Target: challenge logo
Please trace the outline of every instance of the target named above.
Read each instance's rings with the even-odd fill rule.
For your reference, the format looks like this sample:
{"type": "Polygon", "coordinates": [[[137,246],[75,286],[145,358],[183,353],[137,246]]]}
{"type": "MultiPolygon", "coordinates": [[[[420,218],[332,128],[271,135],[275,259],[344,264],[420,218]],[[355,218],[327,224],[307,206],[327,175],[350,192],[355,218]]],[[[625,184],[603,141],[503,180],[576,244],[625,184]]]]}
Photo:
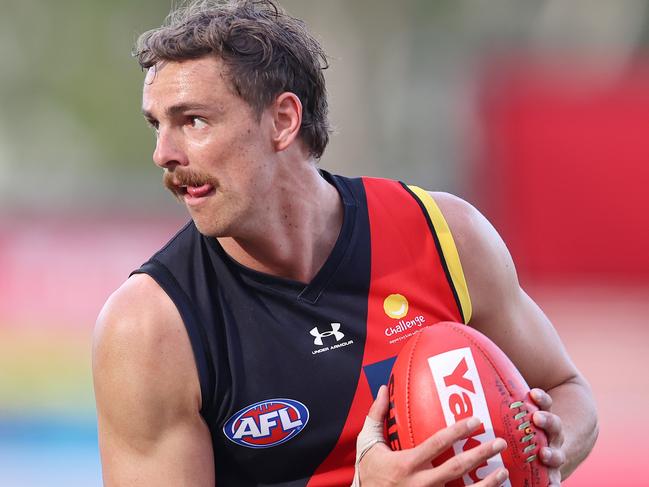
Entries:
{"type": "Polygon", "coordinates": [[[412,309],[406,297],[401,294],[390,294],[383,300],[383,310],[388,317],[396,321],[396,325],[392,321],[384,330],[385,336],[389,338],[389,343],[394,344],[407,339],[420,331],[423,327],[427,326],[425,315],[416,313],[416,308],[412,309]],[[411,319],[403,319],[408,315],[409,311],[413,311],[411,319]]]}
{"type": "Polygon", "coordinates": [[[298,435],[307,424],[309,417],[309,412],[306,406],[298,401],[290,399],[270,399],[250,405],[234,414],[224,425],[223,432],[228,439],[241,446],[258,449],[272,447],[286,442],[298,435]]]}
{"type": "Polygon", "coordinates": [[[408,312],[409,304],[407,299],[403,295],[399,294],[392,294],[385,298],[383,305],[384,310],[387,316],[393,319],[400,319],[406,316],[408,312]]]}
{"type": "MultiPolygon", "coordinates": [[[[472,436],[467,439],[458,441],[452,445],[456,455],[481,444],[495,439],[495,437],[486,399],[475,362],[470,348],[467,347],[446,352],[429,358],[428,363],[435,383],[447,426],[451,425],[465,418],[473,416],[480,418],[482,423],[472,436]]],[[[470,485],[483,479],[490,473],[504,465],[501,455],[497,454],[463,477],[465,485],[470,485]]],[[[511,487],[510,481],[506,481],[503,485],[511,487]]]]}
{"type": "Polygon", "coordinates": [[[414,327],[421,328],[426,322],[424,315],[420,315],[415,317],[411,320],[400,320],[397,325],[393,327],[389,326],[384,330],[384,334],[389,337],[398,334],[405,332],[409,330],[414,327]]]}

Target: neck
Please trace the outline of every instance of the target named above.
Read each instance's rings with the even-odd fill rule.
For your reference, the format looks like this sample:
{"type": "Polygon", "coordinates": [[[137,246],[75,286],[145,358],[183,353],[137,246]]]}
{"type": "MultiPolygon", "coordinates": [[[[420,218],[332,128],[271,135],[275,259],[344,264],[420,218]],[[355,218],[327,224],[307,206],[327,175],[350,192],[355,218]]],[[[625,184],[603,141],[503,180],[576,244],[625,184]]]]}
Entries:
{"type": "Polygon", "coordinates": [[[219,242],[227,253],[240,264],[261,272],[306,283],[310,282],[325,262],[333,249],[342,225],[343,215],[343,206],[337,190],[322,177],[313,163],[303,164],[277,177],[272,194],[265,196],[258,206],[259,218],[255,218],[255,224],[242,236],[218,238],[219,242]]]}

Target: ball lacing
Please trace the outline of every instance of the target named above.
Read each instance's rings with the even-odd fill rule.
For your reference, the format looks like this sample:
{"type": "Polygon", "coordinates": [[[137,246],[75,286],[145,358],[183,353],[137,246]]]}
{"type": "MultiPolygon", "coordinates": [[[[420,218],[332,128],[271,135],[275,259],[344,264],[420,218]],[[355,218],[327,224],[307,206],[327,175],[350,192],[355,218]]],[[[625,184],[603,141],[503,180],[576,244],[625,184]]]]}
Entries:
{"type": "MultiPolygon", "coordinates": [[[[532,442],[536,434],[533,428],[530,420],[525,420],[520,423],[517,429],[524,432],[525,436],[521,439],[521,443],[531,443],[522,450],[526,454],[537,449],[537,444],[532,442]]],[[[527,410],[521,409],[525,404],[521,401],[516,401],[509,405],[510,409],[517,409],[520,411],[512,417],[517,421],[520,421],[529,414],[527,410]]],[[[532,454],[527,457],[525,461],[527,464],[537,458],[537,454],[532,454]]]]}

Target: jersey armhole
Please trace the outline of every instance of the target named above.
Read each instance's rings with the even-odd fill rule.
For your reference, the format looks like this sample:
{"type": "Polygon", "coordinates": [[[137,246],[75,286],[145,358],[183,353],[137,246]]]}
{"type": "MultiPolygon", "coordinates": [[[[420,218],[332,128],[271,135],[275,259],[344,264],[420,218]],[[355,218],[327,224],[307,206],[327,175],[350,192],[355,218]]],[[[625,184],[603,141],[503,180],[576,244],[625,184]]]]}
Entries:
{"type": "Polygon", "coordinates": [[[210,367],[209,352],[204,344],[208,344],[204,329],[200,323],[194,306],[175,278],[163,264],[154,259],[152,259],[130,274],[146,274],[153,278],[170,298],[177,308],[182,319],[190,341],[198,373],[201,392],[201,414],[205,417],[210,405],[214,381],[214,373],[210,367]]]}
{"type": "Polygon", "coordinates": [[[434,199],[428,192],[416,186],[405,186],[422,205],[432,230],[440,248],[442,258],[445,264],[458,305],[465,324],[469,323],[472,313],[472,307],[467,285],[458,252],[451,232],[446,220],[434,199]]]}

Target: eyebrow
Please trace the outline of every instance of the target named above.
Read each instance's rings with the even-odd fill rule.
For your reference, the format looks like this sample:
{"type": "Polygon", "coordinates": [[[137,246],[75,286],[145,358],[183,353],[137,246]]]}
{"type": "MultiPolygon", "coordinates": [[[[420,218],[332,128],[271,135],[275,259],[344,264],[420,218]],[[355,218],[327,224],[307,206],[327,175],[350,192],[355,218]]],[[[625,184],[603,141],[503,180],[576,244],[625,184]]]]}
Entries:
{"type": "MultiPolygon", "coordinates": [[[[182,104],[173,105],[165,109],[165,115],[170,118],[172,118],[181,114],[189,111],[200,110],[216,110],[220,112],[222,111],[219,108],[213,105],[208,105],[197,103],[180,103],[182,104]]],[[[142,113],[145,118],[149,120],[154,120],[155,118],[152,113],[143,108],[142,113]]]]}

